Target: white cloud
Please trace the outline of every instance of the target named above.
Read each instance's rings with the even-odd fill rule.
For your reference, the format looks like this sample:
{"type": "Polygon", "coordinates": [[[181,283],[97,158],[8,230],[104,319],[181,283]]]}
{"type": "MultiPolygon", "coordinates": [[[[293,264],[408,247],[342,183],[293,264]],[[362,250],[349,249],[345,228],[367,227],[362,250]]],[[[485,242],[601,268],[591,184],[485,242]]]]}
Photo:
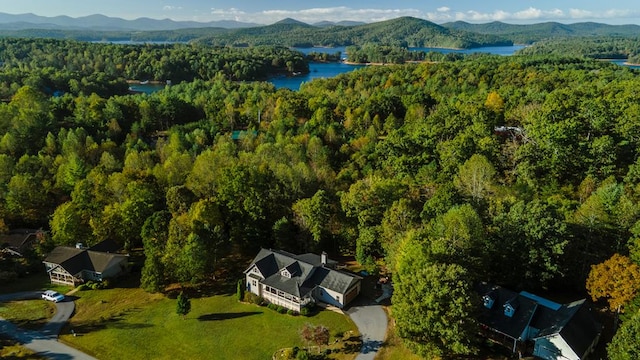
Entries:
{"type": "Polygon", "coordinates": [[[183,9],[182,6],[177,6],[165,5],[163,8],[164,11],[168,11],[181,10],[183,9]]]}
{"type": "MultiPolygon", "coordinates": [[[[286,18],[290,18],[309,23],[313,23],[325,20],[330,21],[338,21],[347,20],[369,22],[381,21],[404,16],[409,16],[426,19],[433,22],[441,23],[459,20],[463,21],[481,23],[495,21],[518,23],[526,23],[546,21],[564,21],[568,22],[589,20],[609,20],[613,22],[619,19],[640,17],[640,11],[624,10],[613,9],[600,12],[580,9],[571,9],[563,10],[558,8],[548,9],[542,9],[531,7],[512,12],[501,10],[497,10],[490,12],[484,12],[473,10],[462,11],[443,6],[431,11],[425,11],[411,8],[399,9],[377,9],[373,8],[357,9],[344,6],[336,7],[312,8],[297,10],[274,9],[258,12],[249,12],[236,8],[221,9],[212,8],[208,16],[210,20],[225,20],[232,19],[240,21],[266,24],[270,24],[286,18]]],[[[164,10],[169,10],[167,5],[164,10]]]]}

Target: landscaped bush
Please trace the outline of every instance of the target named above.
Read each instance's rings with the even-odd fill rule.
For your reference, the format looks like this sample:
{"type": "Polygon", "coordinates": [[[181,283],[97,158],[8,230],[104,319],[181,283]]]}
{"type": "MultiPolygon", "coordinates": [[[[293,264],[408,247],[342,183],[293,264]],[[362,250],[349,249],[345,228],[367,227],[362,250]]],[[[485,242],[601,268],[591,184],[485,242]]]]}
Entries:
{"type": "Polygon", "coordinates": [[[276,311],[279,313],[283,314],[287,312],[287,309],[282,306],[279,305],[276,307],[276,311]]]}
{"type": "Polygon", "coordinates": [[[301,308],[300,315],[306,316],[310,316],[314,314],[316,309],[316,307],[314,303],[311,303],[305,306],[306,307],[301,308]]]}
{"type": "Polygon", "coordinates": [[[310,358],[310,356],[307,350],[301,350],[297,353],[296,358],[296,360],[309,360],[310,358]]]}
{"type": "Polygon", "coordinates": [[[254,293],[246,292],[244,295],[244,300],[245,302],[254,304],[261,305],[261,307],[264,303],[264,301],[262,298],[255,294],[254,293]]]}
{"type": "Polygon", "coordinates": [[[277,311],[277,305],[272,303],[270,303],[267,305],[267,309],[268,308],[272,310],[277,311]]]}
{"type": "Polygon", "coordinates": [[[110,287],[111,283],[108,279],[103,281],[89,281],[84,284],[80,285],[85,287],[82,290],[90,289],[95,290],[105,289],[109,287],[110,287]]]}
{"type": "Polygon", "coordinates": [[[287,314],[293,316],[297,315],[297,312],[293,310],[289,309],[288,311],[287,309],[287,314]]]}

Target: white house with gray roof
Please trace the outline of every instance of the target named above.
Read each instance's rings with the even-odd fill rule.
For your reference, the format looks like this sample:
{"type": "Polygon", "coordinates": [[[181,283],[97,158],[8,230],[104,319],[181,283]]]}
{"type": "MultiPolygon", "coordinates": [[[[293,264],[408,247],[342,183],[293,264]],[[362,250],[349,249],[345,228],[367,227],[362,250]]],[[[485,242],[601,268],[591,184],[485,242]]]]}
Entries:
{"type": "Polygon", "coordinates": [[[312,302],[321,302],[342,308],[351,302],[360,292],[362,278],[357,275],[334,269],[336,262],[328,259],[326,252],[319,255],[309,253],[300,255],[296,255],[283,251],[261,249],[250,265],[245,271],[247,291],[255,294],[274,304],[296,311],[312,302]]]}

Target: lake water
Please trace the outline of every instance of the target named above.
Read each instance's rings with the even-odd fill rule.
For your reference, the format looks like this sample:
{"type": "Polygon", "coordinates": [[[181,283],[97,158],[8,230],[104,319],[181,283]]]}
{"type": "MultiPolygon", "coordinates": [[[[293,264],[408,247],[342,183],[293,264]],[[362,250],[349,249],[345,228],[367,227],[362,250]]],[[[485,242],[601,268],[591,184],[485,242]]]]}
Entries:
{"type": "MultiPolygon", "coordinates": [[[[281,76],[270,78],[268,81],[275,85],[276,88],[288,88],[294,90],[298,90],[301,84],[317,78],[329,78],[364,67],[366,65],[349,65],[342,63],[309,63],[310,73],[291,77],[281,76]]],[[[428,52],[432,51],[444,53],[461,53],[465,54],[480,53],[487,53],[508,56],[512,55],[517,51],[525,47],[522,45],[514,45],[512,46],[501,46],[483,47],[471,49],[453,49],[431,48],[409,48],[413,51],[423,51],[428,52]]],[[[334,54],[341,51],[342,57],[346,57],[346,47],[327,48],[323,47],[317,47],[313,48],[293,48],[305,54],[312,52],[334,54]]],[[[131,86],[133,90],[151,93],[162,89],[166,86],[162,84],[152,84],[140,85],[136,84],[131,86]]],[[[633,66],[625,65],[623,60],[612,60],[617,64],[627,66],[631,68],[640,69],[640,66],[633,66]]]]}
{"type": "MultiPolygon", "coordinates": [[[[290,77],[281,76],[268,79],[278,88],[288,88],[294,90],[298,90],[301,84],[317,78],[328,78],[363,67],[365,65],[349,65],[341,63],[309,63],[310,73],[302,75],[290,77]]],[[[471,49],[454,49],[432,48],[408,48],[412,51],[439,52],[446,54],[449,53],[461,53],[465,54],[480,53],[488,53],[506,56],[512,55],[518,50],[522,49],[524,45],[515,45],[511,46],[503,46],[483,47],[471,49]]],[[[334,54],[339,51],[344,59],[346,55],[346,47],[337,47],[333,48],[319,47],[311,48],[293,48],[307,55],[312,52],[334,54]]]]}

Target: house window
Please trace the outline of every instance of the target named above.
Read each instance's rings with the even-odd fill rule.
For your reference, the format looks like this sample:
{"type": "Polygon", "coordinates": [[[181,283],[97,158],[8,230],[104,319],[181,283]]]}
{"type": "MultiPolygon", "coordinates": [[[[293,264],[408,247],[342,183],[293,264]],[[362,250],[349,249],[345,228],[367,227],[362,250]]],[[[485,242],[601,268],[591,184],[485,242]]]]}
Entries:
{"type": "Polygon", "coordinates": [[[339,295],[335,297],[337,298],[335,298],[337,302],[341,303],[340,302],[340,296],[339,295]]]}
{"type": "Polygon", "coordinates": [[[257,281],[256,280],[252,280],[252,285],[255,287],[257,287],[257,281]]]}

